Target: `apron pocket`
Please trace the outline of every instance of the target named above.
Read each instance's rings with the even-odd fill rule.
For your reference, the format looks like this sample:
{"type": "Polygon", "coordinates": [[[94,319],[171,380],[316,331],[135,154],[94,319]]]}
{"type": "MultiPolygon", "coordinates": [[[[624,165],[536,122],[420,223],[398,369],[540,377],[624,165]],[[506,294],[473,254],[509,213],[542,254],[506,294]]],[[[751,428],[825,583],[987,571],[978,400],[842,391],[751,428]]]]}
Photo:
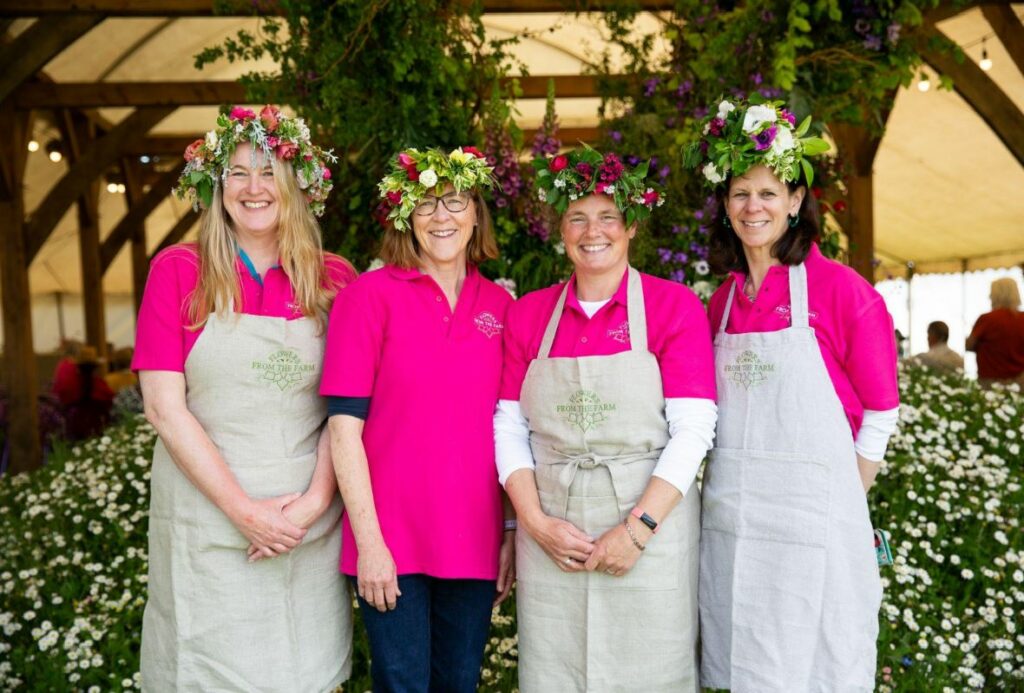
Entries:
{"type": "Polygon", "coordinates": [[[783,543],[822,547],[827,543],[830,496],[830,467],[822,460],[798,453],[715,448],[706,471],[703,492],[703,529],[711,531],[721,531],[737,537],[783,543]]]}

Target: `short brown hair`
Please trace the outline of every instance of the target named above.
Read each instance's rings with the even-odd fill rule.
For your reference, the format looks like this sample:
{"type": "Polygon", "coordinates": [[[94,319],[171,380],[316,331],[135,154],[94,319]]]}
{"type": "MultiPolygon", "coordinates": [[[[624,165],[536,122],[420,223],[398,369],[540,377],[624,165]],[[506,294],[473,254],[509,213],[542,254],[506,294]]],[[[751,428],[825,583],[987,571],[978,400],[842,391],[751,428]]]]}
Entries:
{"type": "MultiPolygon", "coordinates": [[[[476,212],[476,223],[467,248],[467,260],[471,265],[477,266],[488,260],[499,258],[498,247],[493,228],[493,223],[487,206],[480,191],[476,189],[471,192],[476,212]]],[[[414,268],[420,266],[419,247],[413,230],[401,231],[395,228],[393,223],[389,221],[385,229],[380,249],[380,257],[385,263],[406,269],[414,268]]]]}
{"type": "MultiPolygon", "coordinates": [[[[785,265],[797,265],[805,261],[813,242],[820,237],[821,225],[817,199],[800,181],[794,181],[786,184],[791,195],[802,186],[806,191],[798,213],[797,225],[787,229],[771,248],[771,254],[785,265]]],[[[718,202],[718,216],[712,223],[709,240],[708,262],[713,272],[722,275],[732,271],[750,272],[741,241],[732,228],[725,210],[731,177],[715,191],[718,202]]]]}
{"type": "Polygon", "coordinates": [[[949,336],[949,329],[947,324],[942,321],[932,321],[927,327],[927,334],[940,342],[944,343],[948,342],[949,336]]]}

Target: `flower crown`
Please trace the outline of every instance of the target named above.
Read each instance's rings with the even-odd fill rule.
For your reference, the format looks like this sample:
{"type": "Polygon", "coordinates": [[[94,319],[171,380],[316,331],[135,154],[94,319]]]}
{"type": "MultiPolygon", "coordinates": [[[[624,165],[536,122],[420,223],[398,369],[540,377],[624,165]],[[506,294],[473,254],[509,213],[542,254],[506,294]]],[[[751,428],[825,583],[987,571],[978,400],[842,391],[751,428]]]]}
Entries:
{"type": "Polygon", "coordinates": [[[540,200],[550,205],[558,215],[564,214],[571,202],[591,194],[603,194],[612,198],[616,206],[623,214],[627,227],[646,219],[654,207],[662,205],[665,197],[656,185],[645,181],[650,163],[646,161],[629,170],[615,153],[602,154],[586,144],[581,148],[550,158],[541,156],[534,159],[533,166],[537,171],[536,179],[537,195],[540,200]]]}
{"type": "Polygon", "coordinates": [[[230,167],[230,160],[239,142],[249,142],[255,150],[261,150],[268,159],[272,155],[291,164],[299,186],[304,192],[312,213],[318,217],[324,213],[324,203],[333,185],[327,163],[338,161],[332,152],[322,150],[311,143],[309,129],[302,118],[292,118],[273,106],[267,105],[257,114],[249,109],[234,106],[228,114],[219,114],[216,127],[187,147],[184,153],[186,164],[175,189],[176,195],[181,199],[190,198],[194,209],[209,208],[216,187],[224,182],[230,167]]]}
{"type": "Polygon", "coordinates": [[[754,166],[764,164],[783,182],[799,181],[801,170],[809,187],[813,181],[813,168],[808,158],[821,154],[830,148],[828,143],[819,137],[805,137],[811,122],[811,116],[806,117],[798,127],[795,116],[787,109],[782,101],[764,101],[755,95],[749,102],[734,103],[724,98],[718,105],[717,113],[710,114],[702,120],[702,137],[686,147],[683,157],[684,165],[692,169],[700,167],[707,187],[713,188],[724,182],[728,176],[740,176],[754,166]]]}
{"type": "Polygon", "coordinates": [[[448,154],[436,147],[422,151],[412,148],[401,151],[391,163],[391,170],[377,185],[387,211],[386,219],[391,220],[398,231],[410,229],[409,218],[417,204],[432,190],[445,181],[452,184],[457,193],[480,187],[492,187],[494,182],[492,168],[487,162],[484,154],[474,147],[468,146],[455,149],[448,154]]]}

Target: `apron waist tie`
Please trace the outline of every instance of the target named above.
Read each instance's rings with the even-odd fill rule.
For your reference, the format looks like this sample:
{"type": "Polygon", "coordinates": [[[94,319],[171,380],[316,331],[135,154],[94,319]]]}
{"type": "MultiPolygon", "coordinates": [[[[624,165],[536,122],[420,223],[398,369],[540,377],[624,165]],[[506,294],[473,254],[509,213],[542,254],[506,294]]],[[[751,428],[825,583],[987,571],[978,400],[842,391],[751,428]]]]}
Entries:
{"type": "Polygon", "coordinates": [[[620,498],[618,486],[623,481],[622,476],[629,464],[639,461],[653,458],[661,454],[661,450],[656,450],[616,455],[602,455],[592,452],[569,454],[553,448],[548,448],[552,458],[545,462],[538,462],[538,466],[545,464],[549,466],[562,466],[558,478],[558,492],[555,505],[561,509],[561,518],[566,519],[568,512],[569,491],[580,469],[593,469],[601,465],[607,468],[611,477],[613,491],[620,515],[624,512],[623,504],[620,498]]]}

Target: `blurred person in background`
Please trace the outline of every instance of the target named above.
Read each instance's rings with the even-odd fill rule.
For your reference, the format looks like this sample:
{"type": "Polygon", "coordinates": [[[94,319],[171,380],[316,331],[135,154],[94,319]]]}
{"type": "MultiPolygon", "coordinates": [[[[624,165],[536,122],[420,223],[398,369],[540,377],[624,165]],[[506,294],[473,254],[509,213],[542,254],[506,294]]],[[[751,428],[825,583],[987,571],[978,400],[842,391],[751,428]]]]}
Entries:
{"type": "Polygon", "coordinates": [[[1024,384],[1024,316],[1019,309],[1021,301],[1017,283],[1013,278],[1006,277],[993,281],[990,289],[991,311],[980,316],[966,341],[966,349],[977,353],[978,381],[985,388],[996,382],[1024,384]]]}
{"type": "Polygon", "coordinates": [[[941,321],[934,321],[929,324],[927,328],[928,351],[918,354],[910,360],[935,370],[951,372],[964,369],[964,362],[963,357],[948,346],[949,330],[948,325],[941,321]]]}

